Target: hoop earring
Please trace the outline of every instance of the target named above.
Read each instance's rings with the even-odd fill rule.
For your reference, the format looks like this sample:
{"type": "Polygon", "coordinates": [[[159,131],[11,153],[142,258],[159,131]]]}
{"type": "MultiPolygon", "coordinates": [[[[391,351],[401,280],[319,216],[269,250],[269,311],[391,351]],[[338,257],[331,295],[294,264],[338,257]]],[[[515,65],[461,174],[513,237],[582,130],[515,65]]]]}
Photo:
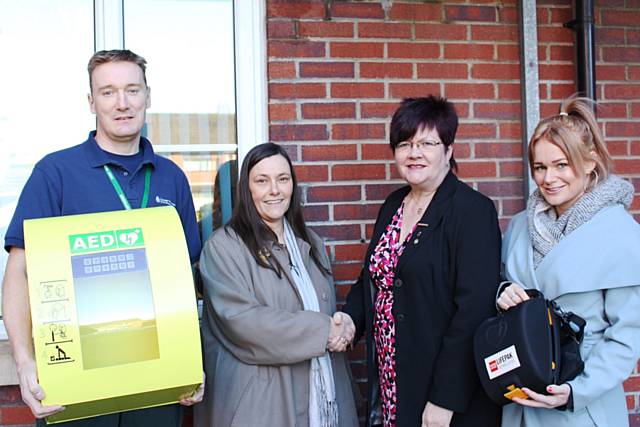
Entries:
{"type": "Polygon", "coordinates": [[[593,188],[597,186],[599,181],[599,177],[596,169],[594,168],[590,173],[589,175],[593,174],[595,175],[595,179],[592,181],[593,183],[591,186],[591,188],[593,188]]]}

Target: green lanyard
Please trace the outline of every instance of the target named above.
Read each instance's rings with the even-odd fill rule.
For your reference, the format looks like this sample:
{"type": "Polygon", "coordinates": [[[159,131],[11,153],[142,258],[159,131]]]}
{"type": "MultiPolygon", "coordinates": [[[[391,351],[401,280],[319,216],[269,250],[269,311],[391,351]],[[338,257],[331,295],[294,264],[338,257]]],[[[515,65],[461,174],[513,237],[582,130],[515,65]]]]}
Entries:
{"type": "MultiPolygon", "coordinates": [[[[123,191],[112,172],[110,168],[105,164],[103,168],[108,177],[120,200],[126,210],[130,210],[132,209],[123,191]]],[[[150,184],[151,170],[151,166],[147,165],[145,172],[145,176],[144,191],[142,200],[140,208],[146,208],[148,203],[149,192],[150,184]]]]}

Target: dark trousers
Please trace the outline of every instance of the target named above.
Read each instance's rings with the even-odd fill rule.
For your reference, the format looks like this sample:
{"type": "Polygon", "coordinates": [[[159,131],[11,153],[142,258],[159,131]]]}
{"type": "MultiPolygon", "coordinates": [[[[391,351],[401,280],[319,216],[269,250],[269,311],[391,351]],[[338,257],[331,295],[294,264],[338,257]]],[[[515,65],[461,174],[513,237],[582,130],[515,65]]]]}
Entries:
{"type": "MultiPolygon", "coordinates": [[[[179,404],[170,405],[111,414],[51,425],[57,427],[181,427],[182,423],[183,409],[179,404]]],[[[44,420],[37,420],[36,427],[42,427],[48,426],[44,420]]]]}

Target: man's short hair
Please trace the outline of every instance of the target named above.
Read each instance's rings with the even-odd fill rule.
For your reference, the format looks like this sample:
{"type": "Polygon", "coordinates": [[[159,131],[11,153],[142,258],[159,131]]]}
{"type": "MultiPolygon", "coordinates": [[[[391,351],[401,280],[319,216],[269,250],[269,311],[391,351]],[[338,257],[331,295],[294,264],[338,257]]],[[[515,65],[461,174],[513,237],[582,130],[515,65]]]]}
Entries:
{"type": "Polygon", "coordinates": [[[117,49],[115,50],[104,50],[96,52],[91,58],[88,64],[88,69],[90,86],[90,90],[92,94],[92,74],[96,67],[105,63],[118,62],[130,62],[136,64],[141,68],[145,85],[147,87],[146,72],[146,60],[142,57],[129,50],[123,49],[124,50],[117,49]]]}

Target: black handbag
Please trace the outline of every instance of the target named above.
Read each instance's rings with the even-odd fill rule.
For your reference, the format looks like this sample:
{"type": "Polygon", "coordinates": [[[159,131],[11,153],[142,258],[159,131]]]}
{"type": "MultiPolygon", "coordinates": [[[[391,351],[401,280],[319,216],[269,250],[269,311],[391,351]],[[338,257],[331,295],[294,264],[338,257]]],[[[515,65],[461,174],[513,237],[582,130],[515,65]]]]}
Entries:
{"type": "Polygon", "coordinates": [[[565,312],[553,301],[546,300],[538,290],[527,290],[530,299],[504,312],[499,311],[497,315],[482,322],[475,332],[474,341],[474,353],[477,370],[482,386],[491,400],[500,405],[508,404],[513,397],[526,398],[526,394],[520,388],[525,387],[545,395],[548,384],[562,384],[573,379],[583,371],[584,366],[579,349],[586,323],[584,319],[571,312],[565,312]]]}

